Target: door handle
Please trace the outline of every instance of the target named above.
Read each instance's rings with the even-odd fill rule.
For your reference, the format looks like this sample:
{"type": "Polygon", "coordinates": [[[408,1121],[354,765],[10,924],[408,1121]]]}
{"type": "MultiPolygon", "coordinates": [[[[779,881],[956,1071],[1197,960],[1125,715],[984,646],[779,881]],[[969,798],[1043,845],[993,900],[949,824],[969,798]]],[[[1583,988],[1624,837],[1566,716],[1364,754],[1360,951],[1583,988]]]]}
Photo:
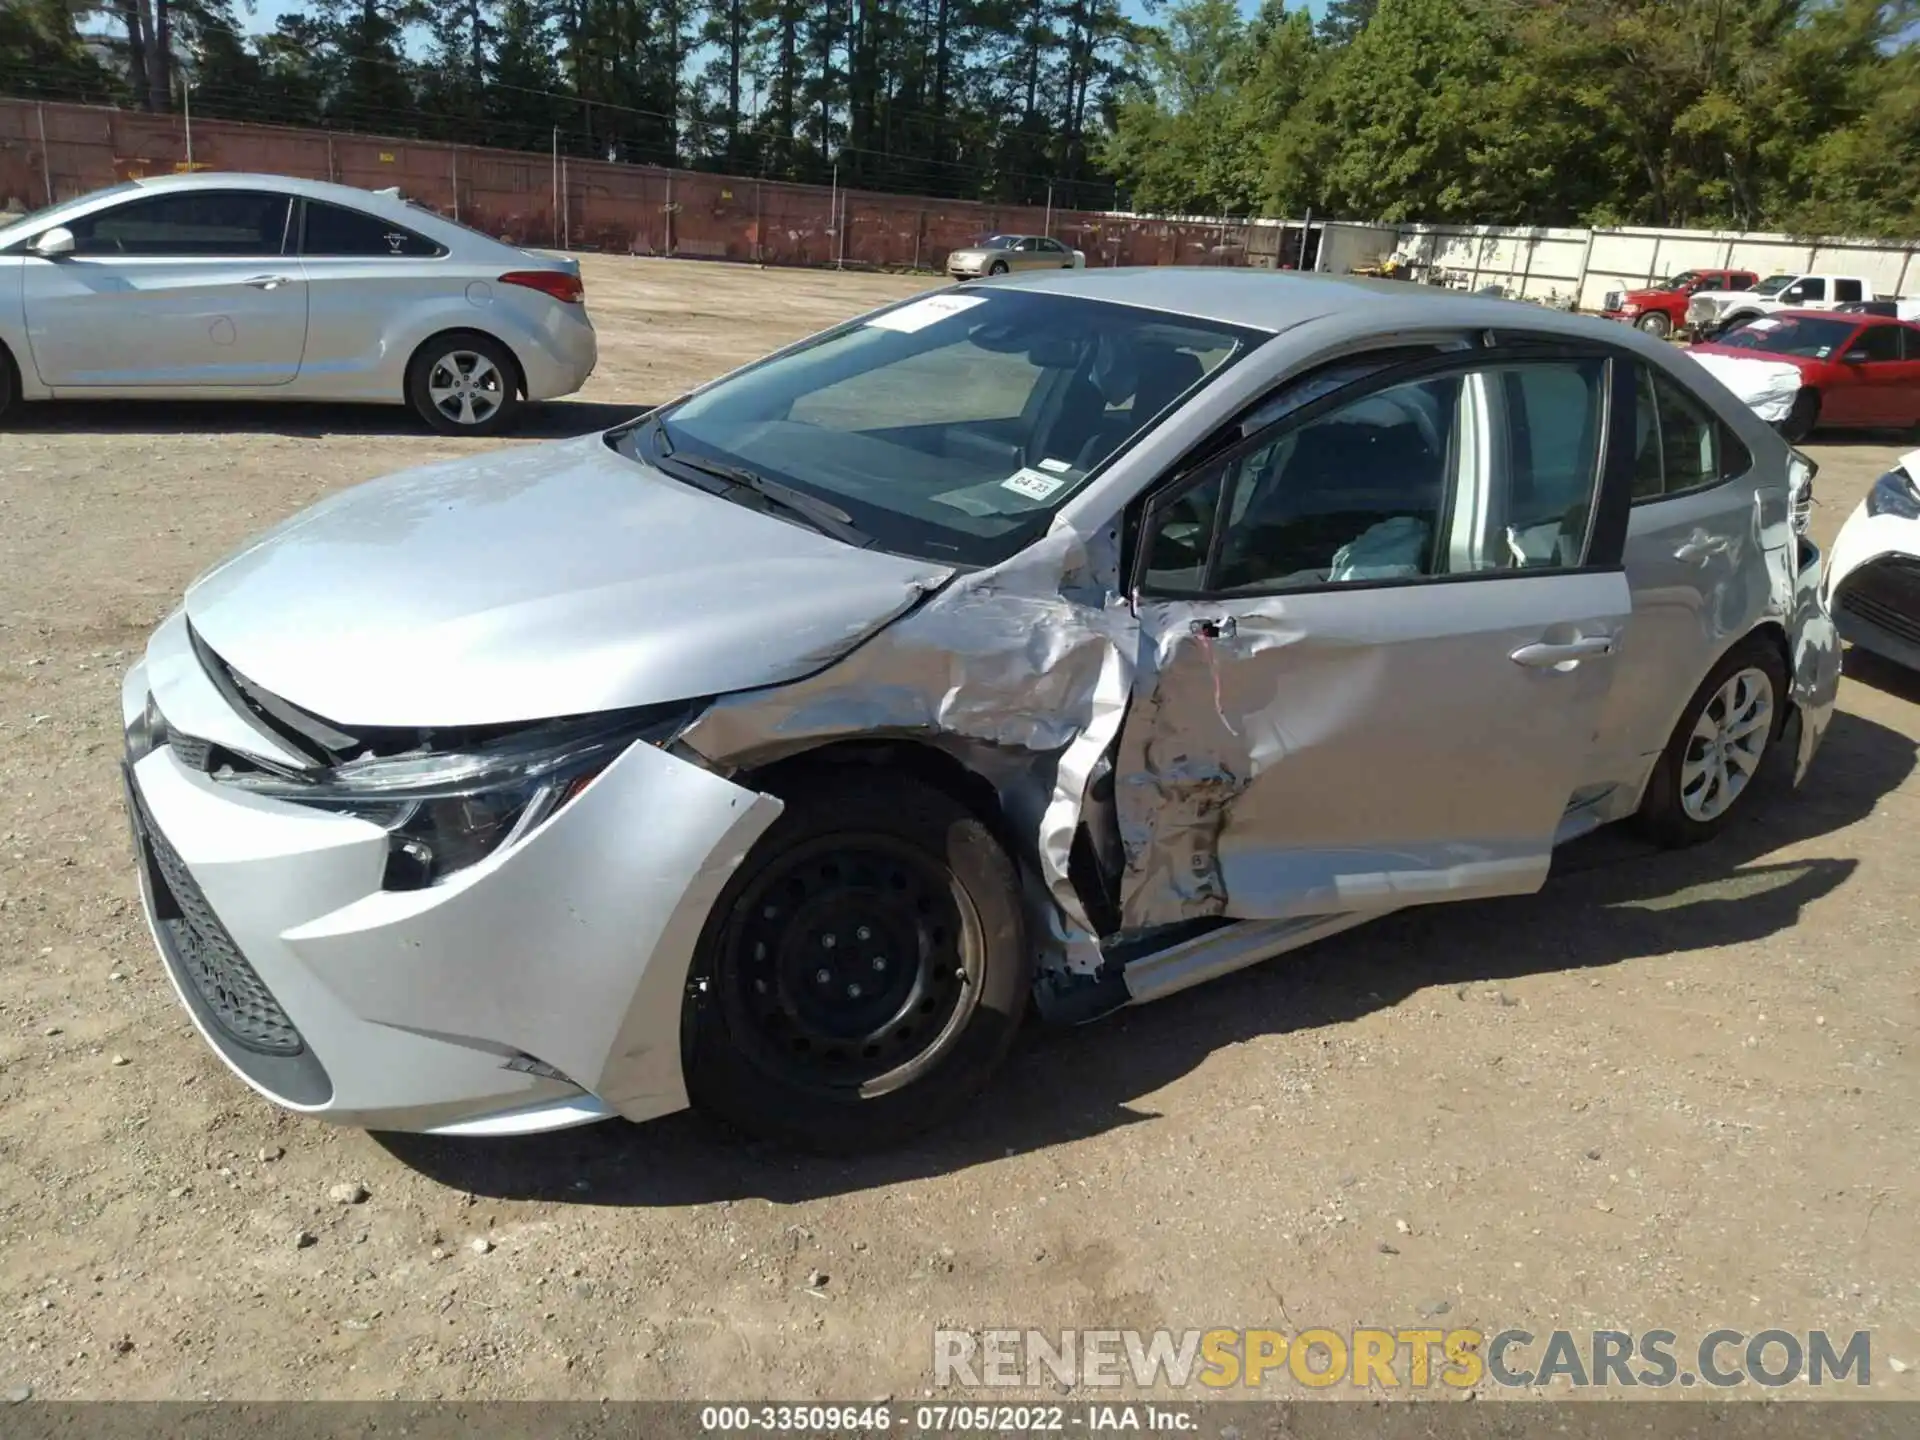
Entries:
{"type": "Polygon", "coordinates": [[[1548,669],[1573,668],[1569,662],[1612,654],[1615,642],[1611,636],[1601,635],[1581,638],[1565,642],[1537,642],[1525,645],[1512,652],[1510,658],[1516,663],[1526,667],[1548,669]]]}
{"type": "Polygon", "coordinates": [[[1711,536],[1697,531],[1673,553],[1676,559],[1689,563],[1704,564],[1714,557],[1726,553],[1730,547],[1730,542],[1723,536],[1711,536]]]}
{"type": "Polygon", "coordinates": [[[272,290],[282,285],[292,283],[291,277],[280,275],[263,275],[249,278],[243,283],[251,287],[266,290],[272,290]]]}

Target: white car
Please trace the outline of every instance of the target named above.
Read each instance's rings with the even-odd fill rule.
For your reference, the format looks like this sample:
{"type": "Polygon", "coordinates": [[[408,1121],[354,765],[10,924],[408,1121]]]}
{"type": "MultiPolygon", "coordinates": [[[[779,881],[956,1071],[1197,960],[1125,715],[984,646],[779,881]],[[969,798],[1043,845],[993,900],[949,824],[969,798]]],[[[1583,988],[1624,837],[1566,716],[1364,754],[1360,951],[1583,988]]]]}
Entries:
{"type": "Polygon", "coordinates": [[[1838,632],[1844,641],[1907,667],[1920,671],[1920,448],[1910,452],[1878,480],[1842,528],[1831,553],[1825,582],[1838,632]]]}
{"type": "Polygon", "coordinates": [[[596,364],[597,345],[576,260],[521,250],[384,193],[277,176],[206,173],[129,182],[47,208],[0,229],[0,415],[19,400],[161,398],[271,399],[409,404],[437,431],[478,436],[506,428],[522,401],[560,397],[580,389],[596,364]]]}

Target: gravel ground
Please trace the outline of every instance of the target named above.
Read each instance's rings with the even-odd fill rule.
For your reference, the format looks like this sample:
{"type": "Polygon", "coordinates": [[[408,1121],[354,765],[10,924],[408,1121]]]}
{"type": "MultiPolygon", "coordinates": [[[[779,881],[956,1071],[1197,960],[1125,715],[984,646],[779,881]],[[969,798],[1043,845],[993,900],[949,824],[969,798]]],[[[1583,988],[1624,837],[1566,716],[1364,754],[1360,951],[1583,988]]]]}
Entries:
{"type": "MultiPolygon", "coordinates": [[[[931,1385],[930,1326],[1472,1326],[1873,1330],[1875,1394],[1913,1396],[1920,1355],[1914,965],[1920,680],[1853,655],[1827,745],[1804,792],[1778,796],[1710,848],[1664,856],[1607,833],[1570,848],[1540,896],[1411,912],[1105,1024],[1030,1037],[973,1119],[918,1149],[860,1163],[815,1163],[755,1151],[690,1116],[523,1141],[462,1144],[364,1135],[285,1117],[235,1081],[188,1028],[143,928],[116,781],[118,678],[189,579],[251,533],[340,486],[481,445],[420,434],[401,411],[152,404],[30,410],[0,442],[0,1392],[48,1397],[918,1397],[931,1385]]],[[[534,416],[535,435],[578,434],[923,280],[590,258],[585,265],[605,358],[585,394],[534,416]]],[[[1808,447],[1823,467],[1815,529],[1824,543],[1900,445],[1878,438],[1808,447]]]]}

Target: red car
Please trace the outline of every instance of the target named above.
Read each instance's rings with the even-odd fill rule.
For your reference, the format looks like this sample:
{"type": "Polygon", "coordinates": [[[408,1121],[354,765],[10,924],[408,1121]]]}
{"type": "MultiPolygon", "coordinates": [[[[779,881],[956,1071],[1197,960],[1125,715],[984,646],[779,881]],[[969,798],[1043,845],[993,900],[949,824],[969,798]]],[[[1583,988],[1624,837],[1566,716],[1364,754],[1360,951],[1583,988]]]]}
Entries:
{"type": "Polygon", "coordinates": [[[1741,320],[1710,343],[1692,346],[1691,354],[1712,353],[1787,362],[1800,370],[1803,385],[1781,430],[1790,439],[1802,438],[1817,425],[1839,427],[1920,428],[1920,325],[1880,316],[1797,310],[1788,310],[1741,320]]]}
{"type": "Polygon", "coordinates": [[[1600,315],[1604,318],[1632,323],[1660,339],[1682,328],[1689,299],[1698,290],[1750,291],[1758,282],[1758,276],[1752,271],[1723,269],[1687,270],[1648,288],[1607,292],[1600,315]]]}

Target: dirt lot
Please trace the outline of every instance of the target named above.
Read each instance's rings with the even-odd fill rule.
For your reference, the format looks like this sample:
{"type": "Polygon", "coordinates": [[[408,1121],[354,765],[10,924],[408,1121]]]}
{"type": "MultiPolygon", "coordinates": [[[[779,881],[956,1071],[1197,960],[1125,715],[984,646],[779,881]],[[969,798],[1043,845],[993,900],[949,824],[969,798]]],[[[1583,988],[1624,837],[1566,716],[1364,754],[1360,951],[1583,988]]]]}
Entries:
{"type": "MultiPolygon", "coordinates": [[[[1872,1330],[1876,1393],[1919,1395],[1920,1333],[1920,1068],[1915,1055],[1920,680],[1854,658],[1817,772],[1709,849],[1661,856],[1610,833],[1575,846],[1537,897],[1410,913],[1097,1027],[1031,1036],[975,1119],[918,1150],[864,1163],[810,1163],[744,1150],[690,1116],[518,1142],[460,1144],[372,1137],[284,1117],[230,1076],[188,1027],[142,926],[116,776],[120,672],[190,579],[247,535],[331,490],[474,444],[423,436],[401,412],[156,406],[34,411],[0,442],[0,1389],[49,1397],[918,1397],[931,1382],[929,1326],[1407,1326],[1672,1328],[1688,1341],[1715,1327],[1872,1330]],[[361,1205],[328,1199],[343,1181],[367,1187],[361,1205]]],[[[538,434],[575,434],[921,281],[637,261],[587,261],[605,359],[584,396],[537,416],[538,434]]],[[[1823,543],[1899,447],[1891,440],[1818,445],[1823,543]]]]}

